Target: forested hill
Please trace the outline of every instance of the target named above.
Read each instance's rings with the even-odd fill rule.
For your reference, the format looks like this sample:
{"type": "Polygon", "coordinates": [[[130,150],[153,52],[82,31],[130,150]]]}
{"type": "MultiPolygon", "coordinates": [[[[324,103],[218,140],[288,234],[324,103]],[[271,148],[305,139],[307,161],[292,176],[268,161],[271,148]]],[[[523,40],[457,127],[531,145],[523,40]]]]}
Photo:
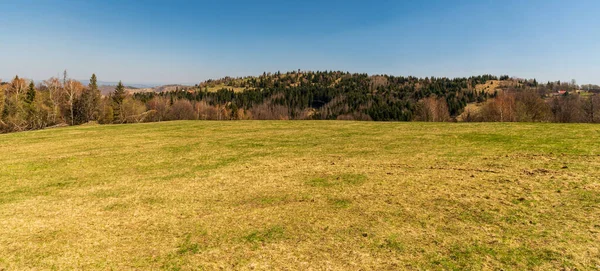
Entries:
{"type": "Polygon", "coordinates": [[[111,93],[103,95],[94,74],[86,87],[79,80],[69,79],[65,71],[63,78],[50,78],[36,85],[33,80],[17,77],[8,82],[0,82],[0,132],[9,132],[43,128],[58,125],[74,125],[91,122],[103,123],[130,123],[190,119],[207,120],[280,119],[365,120],[384,121],[489,121],[600,122],[600,88],[596,85],[577,85],[575,81],[538,83],[535,79],[524,79],[487,75],[451,79],[447,78],[354,74],[339,71],[311,72],[294,71],[286,73],[265,73],[261,76],[210,80],[191,86],[164,86],[158,89],[128,91],[120,82],[111,93]]]}
{"type": "Polygon", "coordinates": [[[443,78],[426,78],[380,75],[354,74],[336,71],[338,72],[309,72],[267,73],[257,77],[233,78],[228,77],[217,80],[210,80],[181,91],[165,93],[142,93],[134,95],[138,99],[148,101],[155,97],[167,97],[171,99],[183,99],[191,101],[204,101],[213,106],[222,105],[236,112],[240,109],[251,112],[253,118],[264,119],[347,119],[370,120],[394,120],[405,121],[423,118],[424,99],[430,98],[429,103],[433,103],[441,113],[443,120],[460,115],[468,103],[482,102],[496,94],[485,89],[480,89],[476,86],[484,85],[491,80],[499,80],[496,76],[487,75],[453,79],[443,78]]]}

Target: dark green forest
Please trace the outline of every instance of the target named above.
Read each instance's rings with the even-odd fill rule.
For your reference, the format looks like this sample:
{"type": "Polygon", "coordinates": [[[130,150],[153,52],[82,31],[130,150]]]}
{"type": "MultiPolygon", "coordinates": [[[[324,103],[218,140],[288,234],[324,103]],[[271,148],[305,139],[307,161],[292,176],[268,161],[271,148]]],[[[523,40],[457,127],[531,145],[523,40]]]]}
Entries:
{"type": "Polygon", "coordinates": [[[465,78],[448,78],[353,74],[341,71],[269,73],[254,77],[233,78],[229,77],[202,82],[193,86],[181,86],[171,91],[130,93],[120,82],[109,95],[101,95],[95,74],[90,78],[88,86],[69,78],[65,70],[63,78],[51,78],[35,85],[32,81],[17,76],[9,82],[0,83],[0,129],[4,132],[21,131],[55,126],[74,125],[93,122],[102,124],[148,122],[189,119],[194,120],[244,120],[248,119],[402,121],[515,121],[538,122],[600,122],[600,87],[593,85],[578,86],[575,81],[538,83],[535,79],[520,79],[507,76],[482,75],[465,78]]]}

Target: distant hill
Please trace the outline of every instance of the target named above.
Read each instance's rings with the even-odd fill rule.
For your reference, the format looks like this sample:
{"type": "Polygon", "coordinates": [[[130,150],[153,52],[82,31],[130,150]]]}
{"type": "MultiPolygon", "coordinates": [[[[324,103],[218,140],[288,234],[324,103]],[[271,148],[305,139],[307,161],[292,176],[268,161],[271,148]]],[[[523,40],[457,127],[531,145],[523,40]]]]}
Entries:
{"type": "MultiPolygon", "coordinates": [[[[123,82],[123,84],[131,88],[151,88],[163,85],[165,84],[140,83],[133,83],[123,82]]],[[[118,82],[104,81],[98,81],[98,85],[101,86],[115,86],[119,83],[118,82]]],[[[82,84],[87,85],[89,84],[89,80],[85,79],[87,80],[79,80],[82,84]]]]}
{"type": "Polygon", "coordinates": [[[158,86],[153,88],[155,92],[167,92],[185,89],[191,88],[188,86],[177,84],[169,84],[171,85],[166,85],[158,86]]]}
{"type": "Polygon", "coordinates": [[[597,122],[600,115],[600,98],[591,98],[594,85],[581,88],[573,82],[557,82],[540,83],[533,79],[488,75],[455,78],[439,77],[420,78],[411,76],[372,75],[339,71],[293,71],[285,73],[264,73],[260,76],[238,77],[227,77],[200,82],[193,87],[179,88],[187,91],[170,91],[135,93],[134,98],[145,102],[157,98],[146,107],[161,109],[155,104],[167,101],[188,100],[189,104],[179,103],[176,108],[186,106],[189,112],[196,110],[195,115],[190,114],[188,118],[221,119],[225,116],[232,119],[320,119],[394,121],[520,121],[597,122]]]}
{"type": "MultiPolygon", "coordinates": [[[[186,89],[190,87],[188,86],[180,85],[176,84],[164,85],[151,86],[136,84],[131,85],[125,84],[126,92],[131,93],[137,93],[158,92],[156,93],[174,91],[180,89],[186,89]]],[[[101,91],[102,95],[107,95],[114,91],[118,83],[110,84],[106,84],[107,82],[99,82],[99,88],[101,91]]]]}

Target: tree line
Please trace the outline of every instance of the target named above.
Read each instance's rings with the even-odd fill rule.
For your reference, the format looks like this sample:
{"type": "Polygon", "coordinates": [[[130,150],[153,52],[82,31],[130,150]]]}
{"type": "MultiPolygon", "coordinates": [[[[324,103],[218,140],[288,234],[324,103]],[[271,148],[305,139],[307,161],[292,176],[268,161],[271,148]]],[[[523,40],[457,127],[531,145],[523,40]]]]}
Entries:
{"type": "Polygon", "coordinates": [[[539,83],[535,80],[520,79],[503,76],[484,75],[465,78],[447,78],[354,74],[336,71],[310,72],[296,71],[285,73],[265,73],[258,77],[226,78],[206,81],[191,87],[184,87],[165,92],[127,93],[121,81],[109,95],[102,95],[99,89],[96,76],[92,75],[87,86],[70,78],[65,70],[61,78],[53,77],[38,84],[17,76],[9,82],[0,82],[0,132],[12,132],[94,122],[102,124],[147,122],[177,120],[307,119],[334,120],[413,121],[504,121],[551,122],[600,122],[600,87],[593,85],[578,86],[575,81],[539,83]],[[491,82],[502,83],[494,89],[481,88],[491,82]]]}
{"type": "Polygon", "coordinates": [[[92,75],[86,87],[79,81],[69,78],[65,70],[62,78],[53,77],[37,85],[32,81],[17,76],[9,82],[0,82],[0,132],[11,132],[38,129],[55,126],[76,125],[93,121],[100,123],[115,123],[138,122],[143,119],[128,120],[136,115],[143,115],[146,111],[145,105],[126,93],[124,85],[120,82],[110,96],[102,96],[97,83],[97,78],[95,74],[92,75]]]}

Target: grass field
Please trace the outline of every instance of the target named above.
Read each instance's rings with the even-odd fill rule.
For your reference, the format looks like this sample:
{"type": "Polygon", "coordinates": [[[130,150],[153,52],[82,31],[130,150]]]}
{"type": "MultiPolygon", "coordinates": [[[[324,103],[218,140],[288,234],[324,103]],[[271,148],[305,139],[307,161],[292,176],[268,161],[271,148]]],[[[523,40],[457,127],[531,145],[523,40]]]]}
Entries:
{"type": "Polygon", "coordinates": [[[147,269],[192,270],[200,269],[377,270],[419,269],[438,270],[596,270],[600,269],[600,126],[579,124],[421,123],[393,123],[314,121],[267,121],[215,122],[189,121],[160,123],[74,127],[0,135],[0,270],[147,269]]]}

